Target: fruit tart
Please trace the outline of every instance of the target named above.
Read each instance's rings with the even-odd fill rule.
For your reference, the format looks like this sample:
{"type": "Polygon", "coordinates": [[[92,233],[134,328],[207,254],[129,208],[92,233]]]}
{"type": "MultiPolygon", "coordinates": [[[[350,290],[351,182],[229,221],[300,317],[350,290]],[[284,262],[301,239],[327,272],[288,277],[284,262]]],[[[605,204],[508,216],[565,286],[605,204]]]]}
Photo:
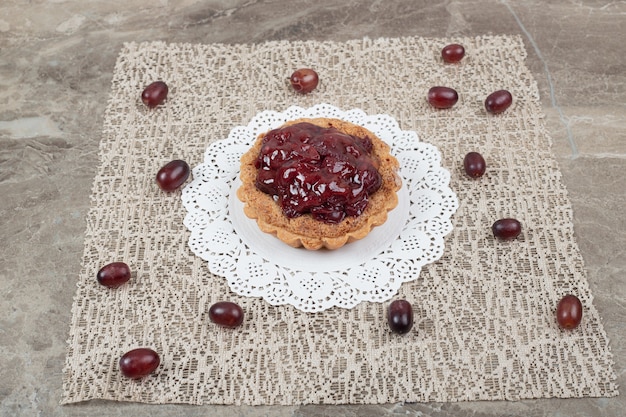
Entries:
{"type": "Polygon", "coordinates": [[[245,216],[255,219],[261,231],[272,234],[292,247],[303,247],[310,250],[339,248],[348,243],[365,237],[373,227],[381,225],[387,220],[388,212],[398,205],[397,191],[401,188],[401,180],[397,173],[399,165],[397,159],[391,155],[389,146],[370,131],[360,126],[339,119],[323,118],[302,119],[287,122],[280,127],[259,135],[251,149],[242,156],[240,176],[242,184],[237,191],[237,196],[244,204],[245,216]]]}

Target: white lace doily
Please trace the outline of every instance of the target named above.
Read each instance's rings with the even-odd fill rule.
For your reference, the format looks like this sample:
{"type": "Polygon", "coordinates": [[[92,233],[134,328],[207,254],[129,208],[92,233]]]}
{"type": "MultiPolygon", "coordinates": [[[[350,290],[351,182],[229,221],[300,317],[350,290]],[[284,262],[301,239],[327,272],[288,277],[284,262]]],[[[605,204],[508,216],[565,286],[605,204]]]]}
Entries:
{"type": "Polygon", "coordinates": [[[212,273],[226,278],[232,291],[243,296],[262,297],[273,305],[289,304],[305,312],[322,311],[334,306],[351,308],[363,301],[382,302],[391,299],[403,282],[418,278],[422,266],[440,258],[444,249],[444,238],[452,229],[450,218],[458,206],[458,200],[449,186],[450,173],[441,166],[441,154],[435,146],[420,142],[415,132],[400,130],[397,121],[388,115],[368,115],[358,109],[344,111],[325,103],[309,108],[290,107],[283,112],[265,111],[256,115],[247,126],[234,127],[227,139],[212,143],[205,152],[204,162],[193,169],[193,180],[183,189],[182,200],[188,212],[183,223],[191,232],[189,246],[195,254],[208,262],[208,268],[212,273]],[[387,222],[376,228],[365,238],[333,251],[313,251],[292,248],[270,235],[260,232],[255,223],[242,213],[242,204],[236,197],[241,155],[249,149],[259,134],[279,126],[287,121],[303,117],[324,117],[341,119],[366,127],[391,146],[391,152],[399,161],[403,187],[399,193],[399,205],[390,214],[387,222]]]}

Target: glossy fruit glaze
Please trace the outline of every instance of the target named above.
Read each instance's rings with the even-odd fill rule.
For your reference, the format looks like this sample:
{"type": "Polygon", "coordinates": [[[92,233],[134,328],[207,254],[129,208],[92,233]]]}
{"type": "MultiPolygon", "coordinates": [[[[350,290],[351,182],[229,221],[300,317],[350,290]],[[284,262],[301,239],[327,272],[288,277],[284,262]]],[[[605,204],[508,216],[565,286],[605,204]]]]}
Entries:
{"type": "Polygon", "coordinates": [[[281,206],[284,214],[290,218],[309,213],[316,219],[328,223],[339,223],[347,216],[359,216],[368,205],[368,197],[380,188],[382,179],[377,169],[377,163],[371,155],[372,143],[369,137],[360,138],[343,133],[334,128],[324,128],[308,123],[298,123],[270,131],[264,138],[260,153],[255,165],[258,171],[256,186],[262,191],[273,196],[281,206]]]}

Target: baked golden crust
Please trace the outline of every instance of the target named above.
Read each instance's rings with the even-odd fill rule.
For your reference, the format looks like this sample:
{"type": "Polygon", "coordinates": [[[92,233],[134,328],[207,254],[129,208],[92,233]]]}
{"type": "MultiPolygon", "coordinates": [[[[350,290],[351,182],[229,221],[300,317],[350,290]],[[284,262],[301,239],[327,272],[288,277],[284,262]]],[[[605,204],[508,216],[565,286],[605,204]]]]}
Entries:
{"type": "Polygon", "coordinates": [[[388,212],[398,205],[397,191],[401,188],[401,181],[397,173],[399,165],[397,159],[391,155],[389,146],[371,132],[363,127],[337,119],[323,118],[302,119],[287,122],[283,127],[299,123],[308,122],[324,128],[332,127],[344,133],[359,137],[368,136],[372,142],[372,156],[378,163],[378,170],[382,178],[381,187],[369,197],[368,205],[360,216],[347,216],[341,223],[332,224],[314,219],[308,214],[293,218],[289,218],[283,214],[282,210],[273,197],[259,190],[255,184],[257,173],[255,162],[260,152],[265,133],[260,135],[250,150],[242,156],[240,176],[242,184],[237,191],[237,196],[244,204],[244,212],[248,218],[255,219],[260,229],[264,232],[272,234],[292,247],[303,247],[310,250],[324,249],[336,249],[348,243],[365,237],[373,227],[383,224],[387,219],[388,212]]]}

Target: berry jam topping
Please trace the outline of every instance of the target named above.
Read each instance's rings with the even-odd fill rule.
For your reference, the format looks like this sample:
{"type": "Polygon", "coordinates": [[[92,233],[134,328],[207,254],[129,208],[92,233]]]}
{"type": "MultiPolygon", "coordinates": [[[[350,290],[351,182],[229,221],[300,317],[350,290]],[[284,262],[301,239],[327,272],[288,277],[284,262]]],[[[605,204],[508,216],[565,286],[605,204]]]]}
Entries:
{"type": "Polygon", "coordinates": [[[268,132],[264,138],[260,153],[255,164],[258,171],[256,187],[263,192],[272,195],[279,204],[287,217],[292,218],[308,213],[315,219],[328,223],[339,223],[347,216],[359,216],[368,205],[368,196],[380,189],[382,178],[376,167],[378,162],[371,156],[372,144],[370,137],[357,137],[343,133],[332,127],[324,128],[308,123],[299,123],[268,132]]]}

